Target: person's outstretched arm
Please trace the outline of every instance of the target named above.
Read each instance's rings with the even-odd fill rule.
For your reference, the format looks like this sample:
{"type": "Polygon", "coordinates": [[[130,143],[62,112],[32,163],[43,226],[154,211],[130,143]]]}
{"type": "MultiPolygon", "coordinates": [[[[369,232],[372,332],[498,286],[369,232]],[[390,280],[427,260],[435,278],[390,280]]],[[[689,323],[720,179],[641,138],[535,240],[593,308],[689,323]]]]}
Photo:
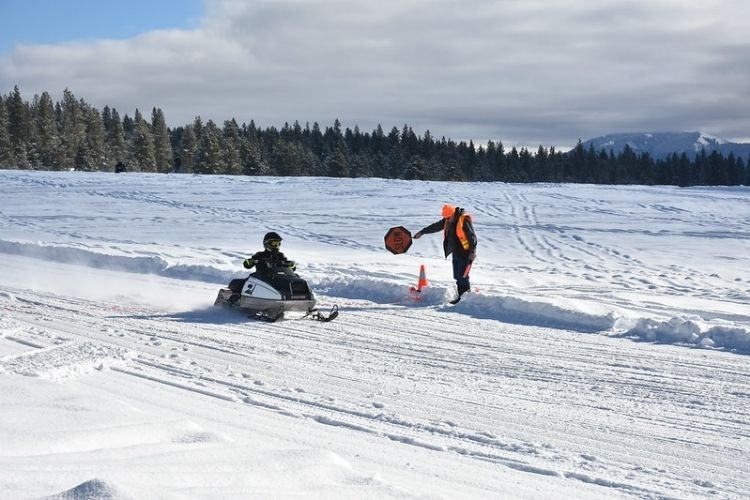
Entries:
{"type": "Polygon", "coordinates": [[[443,230],[445,225],[445,219],[441,219],[434,223],[427,226],[416,233],[413,237],[415,239],[419,239],[422,235],[435,233],[443,230]]]}

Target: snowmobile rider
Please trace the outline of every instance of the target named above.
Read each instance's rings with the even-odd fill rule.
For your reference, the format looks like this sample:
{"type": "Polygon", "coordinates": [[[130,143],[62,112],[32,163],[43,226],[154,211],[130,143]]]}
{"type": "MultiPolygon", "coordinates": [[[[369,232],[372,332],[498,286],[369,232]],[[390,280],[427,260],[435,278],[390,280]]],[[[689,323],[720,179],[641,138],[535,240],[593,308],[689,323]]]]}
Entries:
{"type": "Polygon", "coordinates": [[[419,239],[423,235],[443,231],[444,238],[443,243],[444,252],[446,257],[452,254],[453,277],[456,281],[458,295],[455,302],[459,300],[462,295],[470,290],[470,280],[469,275],[470,265],[476,257],[477,238],[473,227],[471,215],[467,213],[462,209],[450,204],[443,204],[442,209],[442,219],[418,231],[412,238],[419,239]]]}
{"type": "Polygon", "coordinates": [[[263,239],[264,250],[256,253],[251,257],[244,260],[243,265],[246,269],[256,268],[256,273],[261,277],[271,277],[275,272],[277,268],[288,268],[295,272],[296,268],[296,263],[287,259],[282,252],[279,251],[282,239],[276,232],[268,232],[263,239]]]}
{"type": "MultiPolygon", "coordinates": [[[[283,253],[279,251],[282,239],[276,232],[267,232],[263,239],[264,250],[256,253],[243,261],[243,266],[247,269],[256,268],[256,272],[252,274],[264,280],[268,280],[272,279],[279,268],[286,268],[291,270],[292,272],[296,270],[296,263],[286,258],[283,253]]],[[[229,299],[229,303],[236,303],[248,278],[238,278],[230,281],[228,287],[232,290],[233,294],[229,299]]]]}

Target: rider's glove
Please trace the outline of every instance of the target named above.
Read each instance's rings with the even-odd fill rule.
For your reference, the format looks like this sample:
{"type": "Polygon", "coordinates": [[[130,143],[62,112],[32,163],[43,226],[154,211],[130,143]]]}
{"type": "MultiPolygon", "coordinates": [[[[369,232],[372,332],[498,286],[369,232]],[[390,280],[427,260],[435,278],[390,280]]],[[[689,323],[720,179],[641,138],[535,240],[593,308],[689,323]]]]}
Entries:
{"type": "Polygon", "coordinates": [[[254,259],[250,258],[248,258],[244,260],[243,265],[246,269],[248,269],[252,268],[255,264],[255,263],[254,259]]]}

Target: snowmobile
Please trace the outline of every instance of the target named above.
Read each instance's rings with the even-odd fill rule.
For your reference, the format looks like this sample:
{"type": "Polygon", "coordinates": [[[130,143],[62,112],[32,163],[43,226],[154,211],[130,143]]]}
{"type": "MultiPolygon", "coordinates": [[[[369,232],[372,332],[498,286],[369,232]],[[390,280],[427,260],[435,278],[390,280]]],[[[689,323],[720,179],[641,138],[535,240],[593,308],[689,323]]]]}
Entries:
{"type": "Polygon", "coordinates": [[[220,289],[214,305],[237,308],[249,314],[249,317],[272,322],[283,319],[286,312],[300,312],[305,314],[300,318],[307,318],[325,322],[335,319],[338,315],[338,308],[335,304],[328,315],[324,315],[316,307],[316,299],[307,282],[287,267],[274,269],[269,275],[254,272],[246,279],[237,278],[231,281],[228,287],[220,289]],[[238,294],[235,290],[242,290],[238,294]]]}

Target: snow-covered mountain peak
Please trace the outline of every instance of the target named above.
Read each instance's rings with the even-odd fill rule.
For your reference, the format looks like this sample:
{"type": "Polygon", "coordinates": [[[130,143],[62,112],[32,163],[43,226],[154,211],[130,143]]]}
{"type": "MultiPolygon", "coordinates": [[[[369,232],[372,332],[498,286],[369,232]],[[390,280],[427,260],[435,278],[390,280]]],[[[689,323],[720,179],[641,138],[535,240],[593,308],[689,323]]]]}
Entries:
{"type": "Polygon", "coordinates": [[[750,153],[750,144],[736,143],[699,131],[689,131],[687,132],[644,132],[610,134],[586,140],[582,144],[586,150],[591,146],[597,151],[603,150],[618,153],[622,151],[626,145],[637,154],[646,153],[656,159],[662,159],[672,154],[680,155],[684,153],[691,157],[703,151],[709,152],[716,151],[726,156],[732,153],[740,157],[747,157],[750,153]]]}

